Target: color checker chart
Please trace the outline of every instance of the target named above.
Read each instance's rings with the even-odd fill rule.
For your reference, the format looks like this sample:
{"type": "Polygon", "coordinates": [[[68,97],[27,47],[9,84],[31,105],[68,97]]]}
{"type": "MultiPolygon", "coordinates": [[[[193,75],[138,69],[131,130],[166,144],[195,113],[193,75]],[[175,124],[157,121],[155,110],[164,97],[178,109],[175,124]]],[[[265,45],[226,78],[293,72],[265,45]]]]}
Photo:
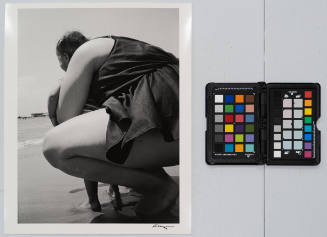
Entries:
{"type": "Polygon", "coordinates": [[[247,95],[241,94],[215,94],[215,105],[214,103],[215,111],[215,151],[218,153],[252,153],[255,151],[254,142],[254,95],[252,94],[247,95]]]}
{"type": "Polygon", "coordinates": [[[206,140],[206,161],[209,165],[222,164],[257,164],[280,165],[318,165],[320,161],[320,147],[321,135],[317,125],[320,115],[320,85],[316,83],[271,83],[260,82],[256,83],[208,83],[206,87],[206,117],[207,121],[206,140]]]}
{"type": "Polygon", "coordinates": [[[270,144],[269,161],[276,162],[286,160],[291,163],[298,164],[312,163],[314,164],[318,162],[317,159],[320,149],[320,134],[316,127],[316,122],[320,114],[317,97],[319,92],[316,88],[308,86],[308,88],[297,88],[297,85],[291,85],[295,88],[273,88],[269,89],[269,101],[270,115],[269,119],[270,127],[270,144]]]}
{"type": "Polygon", "coordinates": [[[257,144],[256,111],[257,111],[256,94],[255,88],[247,84],[238,84],[231,87],[227,84],[212,84],[206,89],[210,93],[207,102],[208,116],[208,125],[207,138],[208,144],[207,148],[209,163],[231,164],[244,163],[257,163],[256,156],[258,151],[257,144]]]}
{"type": "Polygon", "coordinates": [[[302,93],[288,93],[284,94],[283,105],[283,117],[282,124],[274,124],[274,158],[281,158],[282,153],[286,155],[292,150],[296,151],[299,154],[303,152],[304,158],[312,158],[312,91],[304,91],[304,100],[302,93]]]}

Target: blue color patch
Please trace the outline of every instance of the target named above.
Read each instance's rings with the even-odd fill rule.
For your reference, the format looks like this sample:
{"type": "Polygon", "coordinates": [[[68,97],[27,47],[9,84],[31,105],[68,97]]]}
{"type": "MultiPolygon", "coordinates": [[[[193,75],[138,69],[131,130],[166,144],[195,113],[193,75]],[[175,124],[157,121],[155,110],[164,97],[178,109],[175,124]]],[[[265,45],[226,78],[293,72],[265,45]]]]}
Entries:
{"type": "Polygon", "coordinates": [[[234,151],[233,144],[225,144],[225,152],[233,152],[234,151]]]}
{"type": "Polygon", "coordinates": [[[225,103],[233,103],[234,101],[234,95],[225,95],[225,103]]]}
{"type": "Polygon", "coordinates": [[[304,140],[307,141],[311,141],[312,139],[312,134],[304,134],[304,140]]]}
{"type": "Polygon", "coordinates": [[[305,125],[304,128],[304,132],[312,132],[312,125],[305,125]]]}
{"type": "Polygon", "coordinates": [[[238,113],[243,113],[244,111],[244,105],[235,105],[235,112],[238,113]]]}
{"type": "Polygon", "coordinates": [[[246,115],[245,117],[245,121],[248,122],[254,122],[254,115],[252,114],[250,115],[246,115]]]}

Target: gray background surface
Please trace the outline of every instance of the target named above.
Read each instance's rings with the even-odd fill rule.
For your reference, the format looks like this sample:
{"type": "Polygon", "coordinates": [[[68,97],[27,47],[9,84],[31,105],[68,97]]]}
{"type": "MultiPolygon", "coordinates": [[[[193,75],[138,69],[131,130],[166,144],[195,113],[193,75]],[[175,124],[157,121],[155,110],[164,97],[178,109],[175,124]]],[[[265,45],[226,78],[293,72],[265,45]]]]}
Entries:
{"type": "MultiPolygon", "coordinates": [[[[327,237],[327,193],[326,189],[327,171],[325,136],[327,129],[326,110],[327,44],[327,0],[306,0],[211,0],[193,0],[193,6],[193,52],[192,131],[193,135],[192,164],[192,236],[255,237],[288,237],[292,236],[303,237],[311,236],[320,237],[327,237]],[[317,167],[242,166],[208,166],[205,162],[205,145],[204,141],[205,121],[205,85],[209,82],[254,82],[264,80],[271,82],[320,82],[322,89],[322,115],[318,124],[322,134],[322,163],[317,167]]],[[[0,3],[0,34],[4,33],[4,1],[0,3]]],[[[1,208],[3,210],[3,181],[1,177],[1,208]]],[[[3,76],[3,57],[1,57],[0,68],[3,76]]],[[[0,149],[3,150],[3,134],[1,134],[0,149]]],[[[3,112],[3,98],[1,98],[0,111],[3,112]]],[[[3,119],[0,115],[1,131],[3,131],[3,119]]],[[[1,80],[1,95],[3,90],[3,80],[1,80]]],[[[0,47],[0,55],[3,55],[3,47],[0,47]]],[[[1,221],[0,232],[3,232],[3,225],[1,221]]],[[[3,37],[0,37],[0,44],[3,45],[3,37]]],[[[3,211],[0,217],[3,221],[3,211]]]]}

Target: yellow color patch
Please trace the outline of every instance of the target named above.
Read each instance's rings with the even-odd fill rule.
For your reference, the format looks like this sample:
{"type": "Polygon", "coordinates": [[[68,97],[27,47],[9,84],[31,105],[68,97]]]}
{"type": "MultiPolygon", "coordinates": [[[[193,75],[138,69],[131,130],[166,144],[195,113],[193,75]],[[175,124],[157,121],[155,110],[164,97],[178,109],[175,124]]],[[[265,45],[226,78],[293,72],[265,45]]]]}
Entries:
{"type": "Polygon", "coordinates": [[[235,95],[235,103],[244,103],[244,95],[235,95]]]}
{"type": "Polygon", "coordinates": [[[232,124],[225,124],[225,132],[233,132],[234,130],[234,125],[232,124]]]}
{"type": "Polygon", "coordinates": [[[243,150],[243,144],[235,144],[235,152],[243,152],[244,148],[243,150]]]}
{"type": "Polygon", "coordinates": [[[307,107],[311,107],[312,105],[312,100],[304,100],[304,106],[307,107]]]}
{"type": "Polygon", "coordinates": [[[305,108],[304,111],[304,115],[312,115],[312,108],[305,108]]]}

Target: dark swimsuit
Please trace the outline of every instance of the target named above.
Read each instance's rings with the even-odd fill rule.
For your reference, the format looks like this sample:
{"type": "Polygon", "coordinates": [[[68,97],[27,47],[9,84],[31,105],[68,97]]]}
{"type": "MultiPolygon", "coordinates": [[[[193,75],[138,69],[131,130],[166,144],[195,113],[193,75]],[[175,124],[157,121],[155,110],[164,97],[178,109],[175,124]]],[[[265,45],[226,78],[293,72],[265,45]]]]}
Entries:
{"type": "Polygon", "coordinates": [[[124,37],[110,36],[115,42],[113,48],[103,64],[96,73],[92,81],[87,102],[84,109],[89,111],[101,108],[105,108],[110,117],[107,129],[107,158],[111,161],[121,164],[125,162],[134,139],[153,129],[158,129],[162,134],[164,138],[167,142],[173,141],[179,139],[179,60],[173,55],[157,47],[141,41],[124,37]]]}

